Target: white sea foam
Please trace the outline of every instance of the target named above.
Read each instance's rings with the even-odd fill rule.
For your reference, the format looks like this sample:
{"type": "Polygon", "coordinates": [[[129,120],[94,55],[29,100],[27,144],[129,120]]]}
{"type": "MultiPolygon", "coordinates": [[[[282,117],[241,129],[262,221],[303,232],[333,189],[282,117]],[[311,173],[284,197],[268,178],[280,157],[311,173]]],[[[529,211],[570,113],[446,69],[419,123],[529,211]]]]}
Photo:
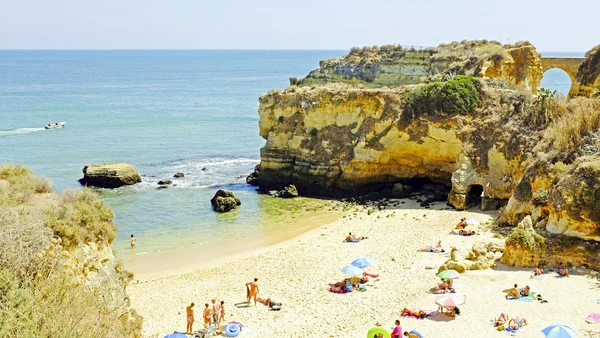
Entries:
{"type": "Polygon", "coordinates": [[[4,136],[15,135],[25,134],[35,132],[47,130],[44,128],[19,128],[19,129],[0,131],[0,136],[4,136]]]}

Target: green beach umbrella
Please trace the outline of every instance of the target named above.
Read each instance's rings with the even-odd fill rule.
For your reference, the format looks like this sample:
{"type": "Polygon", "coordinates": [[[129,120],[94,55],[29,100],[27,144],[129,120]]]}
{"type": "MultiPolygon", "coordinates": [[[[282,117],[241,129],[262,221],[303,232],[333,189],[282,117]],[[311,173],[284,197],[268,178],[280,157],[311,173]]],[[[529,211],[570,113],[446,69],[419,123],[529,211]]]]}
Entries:
{"type": "Polygon", "coordinates": [[[460,275],[457,271],[453,270],[445,270],[437,274],[437,276],[443,279],[447,279],[448,280],[452,279],[456,279],[460,277],[460,275]]]}

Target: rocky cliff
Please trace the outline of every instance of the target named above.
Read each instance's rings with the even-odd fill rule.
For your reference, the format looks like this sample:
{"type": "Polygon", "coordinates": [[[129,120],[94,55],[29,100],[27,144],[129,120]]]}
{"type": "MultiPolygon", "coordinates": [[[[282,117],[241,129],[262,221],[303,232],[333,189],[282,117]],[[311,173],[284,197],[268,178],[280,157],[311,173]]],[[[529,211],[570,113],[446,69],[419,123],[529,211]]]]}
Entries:
{"type": "Polygon", "coordinates": [[[415,84],[438,80],[452,74],[459,74],[490,78],[506,84],[525,85],[535,92],[541,82],[543,72],[540,53],[528,42],[521,42],[514,45],[503,45],[494,41],[480,40],[482,41],[464,41],[441,45],[437,47],[419,48],[392,45],[357,48],[351,49],[349,54],[338,59],[322,60],[319,68],[311,72],[303,79],[292,79],[290,84],[302,86],[341,83],[376,88],[384,86],[393,87],[410,84],[415,84]]]}
{"type": "MultiPolygon", "coordinates": [[[[450,202],[460,209],[473,202],[477,202],[484,192],[485,205],[496,206],[498,200],[507,200],[522,174],[521,162],[525,154],[536,144],[536,138],[516,136],[536,131],[532,124],[526,124],[526,104],[529,99],[526,93],[492,87],[474,79],[479,103],[472,107],[462,107],[473,111],[460,111],[461,101],[456,112],[423,111],[424,94],[417,94],[417,100],[410,95],[421,88],[363,89],[351,87],[292,87],[260,97],[260,133],[267,141],[261,152],[259,185],[273,190],[288,184],[295,184],[300,194],[349,195],[384,189],[394,183],[417,183],[432,182],[444,184],[452,188],[450,202]],[[479,189],[469,202],[468,194],[475,185],[479,189]]],[[[444,86],[453,84],[451,79],[444,86]]]]}

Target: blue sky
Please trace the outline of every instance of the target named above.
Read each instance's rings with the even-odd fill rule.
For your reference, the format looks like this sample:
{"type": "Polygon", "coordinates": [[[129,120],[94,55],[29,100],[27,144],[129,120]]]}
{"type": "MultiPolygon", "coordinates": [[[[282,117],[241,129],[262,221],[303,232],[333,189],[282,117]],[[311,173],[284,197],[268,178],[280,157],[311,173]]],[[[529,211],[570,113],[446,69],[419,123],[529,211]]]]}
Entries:
{"type": "Polygon", "coordinates": [[[518,0],[491,1],[481,0],[361,0],[319,0],[257,0],[253,1],[231,0],[95,0],[0,0],[0,49],[348,49],[353,46],[378,45],[395,43],[426,46],[463,39],[493,39],[505,43],[528,39],[541,51],[561,51],[584,52],[600,43],[600,21],[596,18],[600,10],[600,1],[592,0],[518,0]]]}

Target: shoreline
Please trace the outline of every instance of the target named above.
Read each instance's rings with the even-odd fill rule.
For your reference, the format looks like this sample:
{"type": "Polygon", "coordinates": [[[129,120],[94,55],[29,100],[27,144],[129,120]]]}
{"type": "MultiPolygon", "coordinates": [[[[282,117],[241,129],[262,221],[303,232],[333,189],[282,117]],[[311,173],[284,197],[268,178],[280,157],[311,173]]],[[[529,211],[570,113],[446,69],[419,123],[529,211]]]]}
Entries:
{"type": "Polygon", "coordinates": [[[247,242],[241,241],[225,248],[221,246],[198,247],[191,246],[185,249],[170,250],[158,253],[131,255],[117,255],[123,262],[125,269],[134,274],[134,281],[139,282],[167,277],[182,274],[186,274],[204,268],[211,268],[226,263],[268,251],[272,247],[283,247],[293,244],[296,239],[303,237],[325,225],[333,222],[343,217],[343,212],[335,211],[319,210],[315,214],[302,219],[300,224],[295,224],[293,227],[279,230],[274,233],[267,233],[264,237],[252,239],[247,242]]]}

